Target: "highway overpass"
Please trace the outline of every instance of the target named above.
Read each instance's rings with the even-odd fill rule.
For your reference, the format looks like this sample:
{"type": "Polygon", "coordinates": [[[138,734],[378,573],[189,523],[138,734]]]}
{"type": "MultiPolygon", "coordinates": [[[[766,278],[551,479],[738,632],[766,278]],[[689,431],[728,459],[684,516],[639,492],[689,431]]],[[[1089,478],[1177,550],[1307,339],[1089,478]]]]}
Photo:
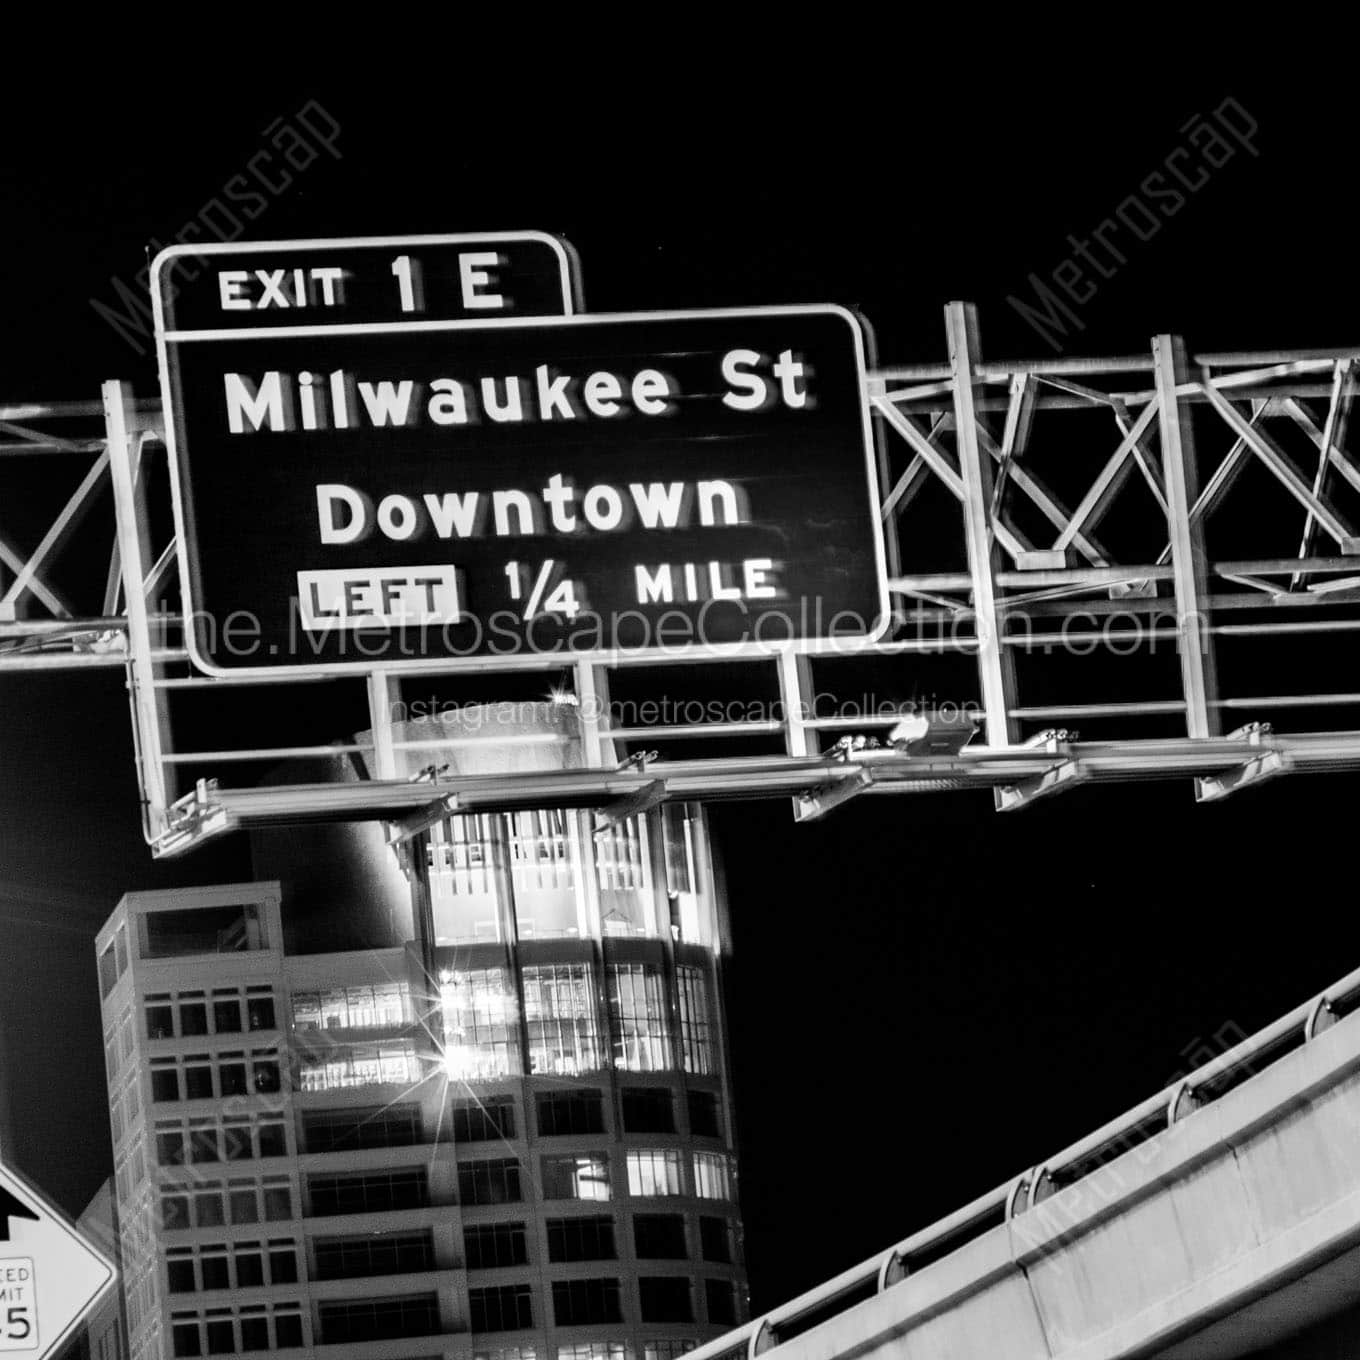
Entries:
{"type": "Polygon", "coordinates": [[[1255,1355],[1305,1360],[1360,1356],[1360,974],[1359,970],[1277,1022],[1066,1150],[862,1264],[696,1352],[693,1360],[747,1360],[772,1350],[775,1360],[1122,1360],[1126,1357],[1199,1360],[1255,1355]]]}

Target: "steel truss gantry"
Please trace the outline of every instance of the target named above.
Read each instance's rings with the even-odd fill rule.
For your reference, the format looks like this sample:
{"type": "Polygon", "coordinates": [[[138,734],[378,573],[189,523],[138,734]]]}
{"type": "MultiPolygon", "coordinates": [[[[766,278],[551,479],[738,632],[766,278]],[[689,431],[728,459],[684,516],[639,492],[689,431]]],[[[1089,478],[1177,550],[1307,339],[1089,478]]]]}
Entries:
{"type": "Polygon", "coordinates": [[[973,306],[946,306],[946,362],[873,371],[866,392],[880,429],[879,470],[895,625],[884,641],[813,659],[783,653],[722,663],[769,670],[779,702],[764,716],[684,726],[610,724],[609,677],[635,663],[626,656],[568,662],[560,655],[475,658],[457,663],[460,673],[565,672],[582,707],[583,769],[413,781],[398,777],[400,750],[439,742],[402,741],[392,722],[406,679],[377,667],[342,682],[366,685],[370,738],[341,744],[176,750],[171,708],[178,694],[243,685],[297,695],[295,680],[203,677],[190,669],[177,602],[178,544],[153,540],[152,469],[165,456],[159,403],[133,400],[126,383],[105,383],[101,401],[0,406],[0,672],[116,666],[126,670],[147,838],[157,855],[175,854],[231,827],[321,818],[419,819],[432,806],[446,813],[551,803],[595,807],[607,819],[665,800],[790,796],[798,818],[819,817],[852,796],[984,787],[1006,811],[1082,783],[1185,776],[1204,801],[1281,774],[1360,769],[1360,694],[1351,660],[1360,612],[1360,459],[1347,438],[1360,349],[1189,355],[1178,337],[1155,336],[1148,352],[1104,359],[984,360],[973,306]],[[940,656],[971,659],[968,686],[949,700],[976,707],[978,725],[943,724],[912,740],[884,743],[902,713],[821,705],[849,668],[872,661],[888,694],[910,695],[917,670],[940,656]],[[228,785],[223,771],[338,754],[361,755],[372,777],[358,784],[228,785]],[[7,460],[38,458],[65,472],[71,492],[44,528],[11,524],[27,508],[3,488],[7,460]],[[766,754],[656,759],[647,748],[694,738],[760,738],[774,748],[766,754]],[[1070,664],[1076,694],[1026,697],[1070,664]],[[82,597],[59,587],[58,560],[77,561],[82,597]],[[112,489],[113,525],[86,514],[112,489]],[[186,771],[211,771],[180,794],[186,771]]]}

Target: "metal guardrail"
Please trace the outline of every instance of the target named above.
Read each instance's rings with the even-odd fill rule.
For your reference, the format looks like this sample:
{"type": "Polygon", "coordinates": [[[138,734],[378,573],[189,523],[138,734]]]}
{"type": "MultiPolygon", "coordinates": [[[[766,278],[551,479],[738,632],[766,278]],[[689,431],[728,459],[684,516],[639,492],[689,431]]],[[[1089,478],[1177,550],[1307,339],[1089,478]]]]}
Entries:
{"type": "Polygon", "coordinates": [[[1284,1016],[1041,1163],[1008,1180],[947,1216],[784,1304],[689,1353],[687,1360],[749,1360],[843,1313],[1006,1222],[1025,1213],[1060,1187],[1075,1183],[1110,1160],[1142,1144],[1303,1045],[1360,1004],[1360,969],[1356,969],[1284,1016]]]}

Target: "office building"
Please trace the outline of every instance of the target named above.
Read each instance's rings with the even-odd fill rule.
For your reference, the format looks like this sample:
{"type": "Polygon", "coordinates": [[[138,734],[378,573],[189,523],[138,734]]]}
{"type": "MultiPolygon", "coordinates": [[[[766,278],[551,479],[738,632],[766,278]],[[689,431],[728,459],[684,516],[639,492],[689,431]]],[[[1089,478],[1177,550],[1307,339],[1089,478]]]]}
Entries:
{"type": "MultiPolygon", "coordinates": [[[[669,1360],[747,1315],[721,992],[726,929],[700,808],[670,804],[600,827],[589,810],[550,808],[443,819],[405,844],[406,927],[390,887],[405,883],[377,828],[352,830],[350,850],[370,865],[360,903],[335,901],[337,949],[326,948],[325,914],[314,891],[290,925],[290,887],[276,880],[125,896],[97,937],[130,1360],[313,1348],[355,1360],[669,1360]]],[[[316,854],[322,840],[294,837],[296,854],[316,854]]]]}

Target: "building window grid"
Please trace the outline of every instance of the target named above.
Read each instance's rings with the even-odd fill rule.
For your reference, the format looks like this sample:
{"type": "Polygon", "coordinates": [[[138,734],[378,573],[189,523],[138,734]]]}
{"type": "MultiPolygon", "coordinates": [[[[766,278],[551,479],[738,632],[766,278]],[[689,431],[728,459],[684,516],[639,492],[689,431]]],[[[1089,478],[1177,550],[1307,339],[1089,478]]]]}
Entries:
{"type": "Polygon", "coordinates": [[[708,989],[703,970],[693,965],[680,965],[676,969],[682,1060],[685,1073],[696,1075],[712,1075],[714,1068],[711,1019],[708,1004],[708,989]]]}
{"type": "Polygon", "coordinates": [[[505,820],[514,885],[517,890],[534,892],[563,891],[574,888],[575,877],[571,857],[571,841],[567,810],[557,808],[529,810],[506,814],[505,820]]]}
{"type": "Polygon", "coordinates": [[[476,1333],[521,1330],[533,1327],[531,1286],[525,1284],[505,1285],[474,1288],[468,1290],[471,1330],[476,1333]]]}
{"type": "Polygon", "coordinates": [[[604,1133],[603,1102],[602,1092],[597,1089],[559,1091],[540,1093],[537,1098],[537,1124],[539,1137],[579,1136],[604,1133]]]}
{"type": "Polygon", "coordinates": [[[513,1097],[502,1096],[455,1101],[451,1109],[451,1127],[454,1143],[507,1140],[514,1138],[516,1129],[515,1104],[513,1097]]]}
{"type": "Polygon", "coordinates": [[[241,1095],[275,1095],[281,1088],[280,1056],[277,1047],[222,1052],[215,1055],[195,1054],[151,1059],[152,1101],[159,1104],[182,1100],[215,1099],[241,1095]]]}
{"type": "Polygon", "coordinates": [[[264,1222],[286,1221],[293,1217],[291,1185],[287,1178],[267,1178],[262,1181],[234,1179],[225,1183],[206,1183],[191,1185],[163,1185],[160,1191],[160,1222],[162,1230],[170,1230],[224,1226],[229,1220],[235,1227],[264,1222]]]}
{"type": "Polygon", "coordinates": [[[375,1046],[359,1046],[328,1049],[321,1053],[312,1050],[299,1058],[298,1085],[304,1093],[382,1085],[410,1086],[421,1079],[420,1063],[413,1042],[397,1041],[375,1046]]]}
{"type": "Polygon", "coordinates": [[[519,1163],[514,1157],[465,1163],[458,1165],[459,1197],[465,1204],[475,1205],[512,1203],[522,1201],[522,1192],[519,1163]]]}
{"type": "Polygon", "coordinates": [[[435,1335],[440,1331],[437,1295],[433,1292],[376,1299],[323,1301],[318,1306],[322,1346],[342,1342],[360,1342],[402,1337],[435,1335]]]}
{"type": "Polygon", "coordinates": [[[392,1212],[406,1209],[428,1207],[430,1200],[427,1172],[422,1168],[396,1170],[338,1177],[326,1176],[311,1177],[308,1182],[311,1214],[319,1217],[378,1212],[392,1212]]]}
{"type": "Polygon", "coordinates": [[[681,1178],[680,1152],[674,1149],[628,1151],[626,1158],[629,1194],[636,1197],[660,1197],[684,1194],[681,1178]]]}
{"type": "Polygon", "coordinates": [[[731,1200],[732,1173],[730,1159],[724,1154],[697,1152],[692,1154],[695,1192],[698,1198],[731,1200]]]}
{"type": "Polygon", "coordinates": [[[607,1154],[600,1152],[563,1156],[542,1157],[540,1164],[544,1199],[570,1199],[604,1201],[612,1199],[612,1193],[607,1154]]]}
{"type": "Polygon", "coordinates": [[[200,1037],[215,1034],[261,1033],[276,1029],[275,997],[272,986],[248,985],[241,988],[215,989],[210,997],[201,990],[148,994],[143,1001],[144,1032],[148,1039],[161,1040],[179,1037],[200,1037]]]}
{"type": "Polygon", "coordinates": [[[531,1073],[569,1076],[597,1070],[602,1066],[593,971],[588,963],[529,965],[522,969],[525,1020],[531,1073]]]}
{"type": "Polygon", "coordinates": [[[605,1216],[575,1216],[570,1218],[550,1219],[546,1222],[549,1260],[554,1263],[567,1263],[596,1260],[616,1260],[617,1256],[613,1218],[605,1216]]]}
{"type": "Polygon", "coordinates": [[[555,1326],[568,1326],[616,1323],[622,1321],[620,1281],[616,1278],[589,1278],[553,1281],[551,1287],[555,1326]]]}
{"type": "Polygon", "coordinates": [[[293,993],[291,1000],[294,1027],[298,1029],[345,1030],[395,1027],[407,1023],[411,1009],[409,984],[402,982],[387,983],[293,993]]]}
{"type": "Polygon", "coordinates": [[[628,1345],[621,1341],[592,1341],[565,1345],[560,1345],[557,1349],[557,1360],[628,1360],[628,1345]]]}
{"type": "Polygon", "coordinates": [[[476,1081],[520,1074],[518,1007],[507,968],[441,972],[439,991],[444,1033],[444,1061],[448,1076],[453,1080],[476,1081]]]}
{"type": "Polygon", "coordinates": [[[661,969],[653,965],[634,963],[613,963],[608,965],[608,1000],[612,1032],[614,1064],[619,1070],[641,1072],[667,1070],[671,1065],[671,1041],[668,1011],[661,969]]]}
{"type": "Polygon", "coordinates": [[[237,1309],[213,1309],[202,1312],[176,1311],[171,1314],[171,1346],[173,1356],[179,1358],[236,1352],[300,1347],[304,1344],[301,1311],[297,1304],[277,1304],[268,1310],[262,1305],[237,1309]]]}
{"type": "Polygon", "coordinates": [[[403,1234],[379,1234],[374,1237],[322,1239],[315,1242],[316,1279],[360,1278],[370,1276],[426,1271],[436,1268],[431,1229],[403,1234]]]}
{"type": "Polygon", "coordinates": [[[471,1225],[464,1227],[464,1250],[467,1270],[506,1268],[528,1264],[526,1226],[523,1222],[471,1225]]]}

